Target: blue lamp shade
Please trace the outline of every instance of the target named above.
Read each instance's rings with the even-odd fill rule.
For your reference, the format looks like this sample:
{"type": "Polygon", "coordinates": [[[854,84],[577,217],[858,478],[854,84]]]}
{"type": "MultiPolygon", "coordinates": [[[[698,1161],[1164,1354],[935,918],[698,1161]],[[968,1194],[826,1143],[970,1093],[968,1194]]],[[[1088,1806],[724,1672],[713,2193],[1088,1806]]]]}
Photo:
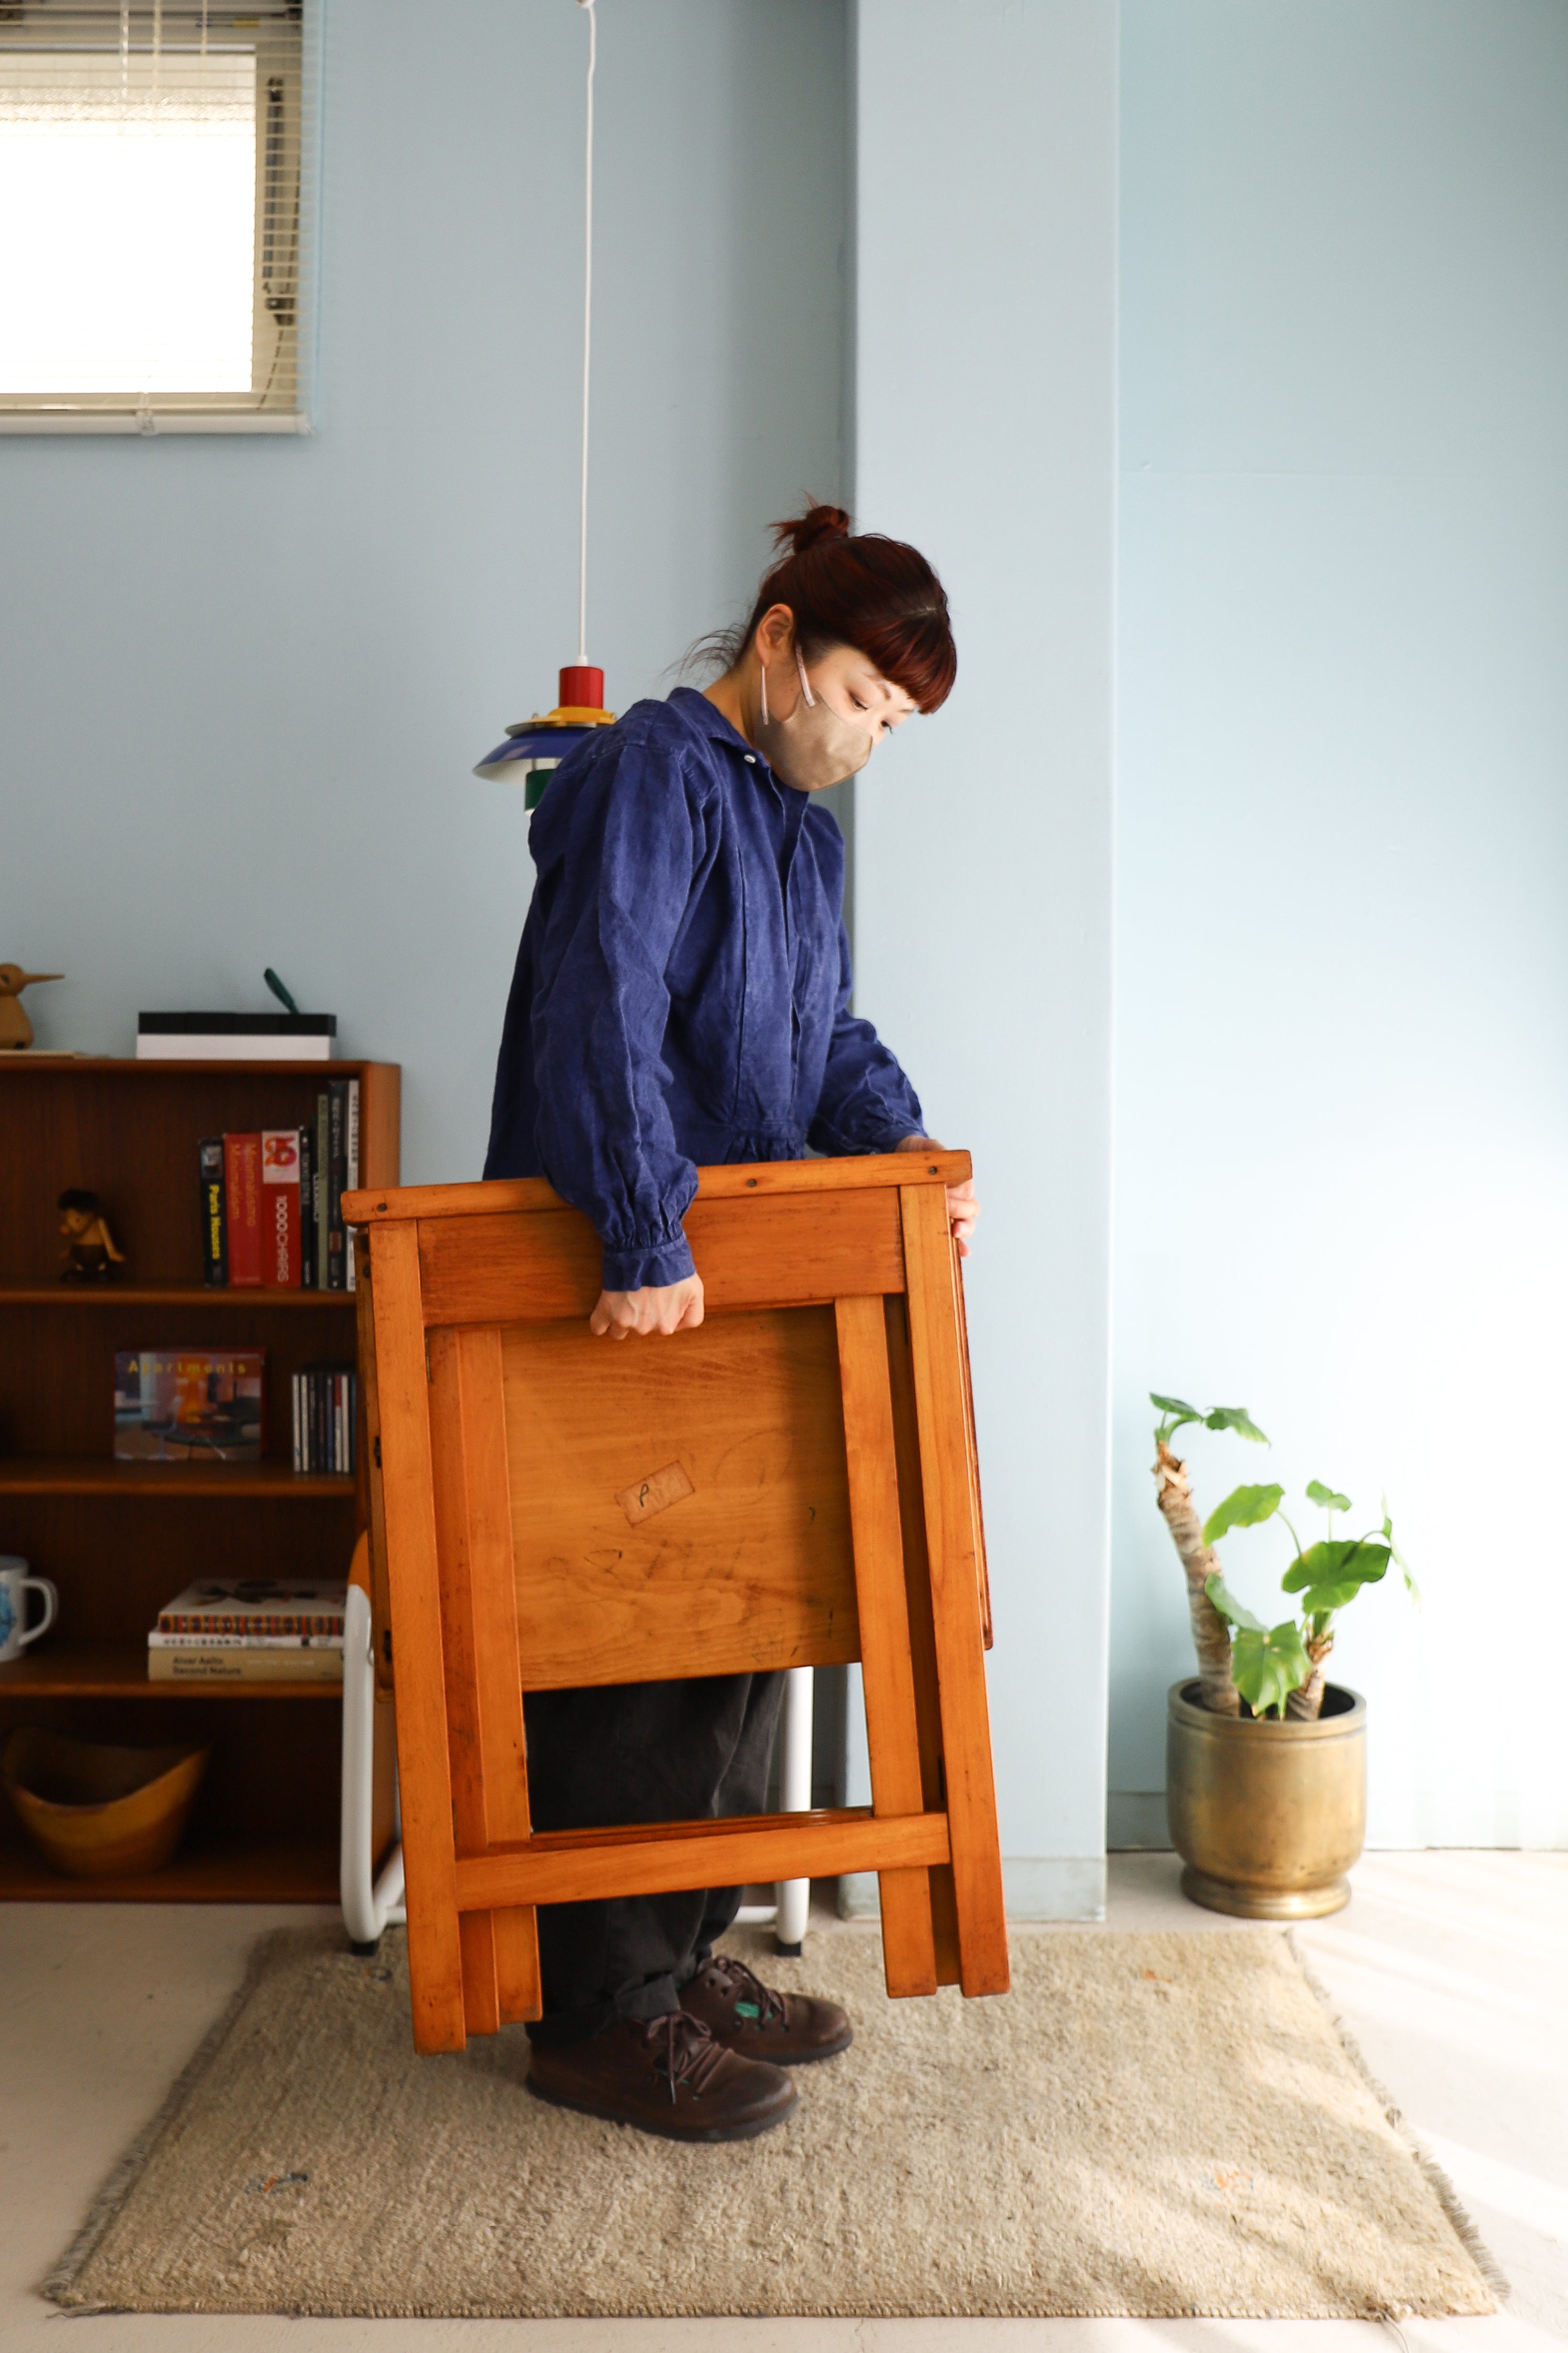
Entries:
{"type": "Polygon", "coordinates": [[[615,714],[603,707],[604,680],[601,669],[587,665],[571,665],[560,670],[560,705],[552,712],[508,726],[504,741],[478,764],[472,773],[480,779],[521,784],[527,809],[536,807],[556,765],[596,728],[614,723],[615,714]]]}

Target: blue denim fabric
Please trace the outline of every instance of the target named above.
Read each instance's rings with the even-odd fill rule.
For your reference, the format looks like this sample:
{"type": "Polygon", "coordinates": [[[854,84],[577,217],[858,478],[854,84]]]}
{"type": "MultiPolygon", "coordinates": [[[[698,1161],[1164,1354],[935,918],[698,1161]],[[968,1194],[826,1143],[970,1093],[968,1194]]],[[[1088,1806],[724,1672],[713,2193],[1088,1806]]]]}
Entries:
{"type": "Polygon", "coordinates": [[[806,1145],[833,1155],[886,1151],[923,1128],[919,1102],[901,1069],[869,1023],[850,1017],[851,963],[841,917],[845,849],[833,816],[784,785],[703,695],[680,687],[666,702],[644,701],[581,744],[552,776],[529,835],[539,877],[518,955],[498,1065],[486,1177],[541,1175],[590,1219],[605,1243],[604,1287],[621,1290],[674,1283],[693,1271],[681,1221],[695,1192],[697,1165],[799,1158],[806,1145]]]}

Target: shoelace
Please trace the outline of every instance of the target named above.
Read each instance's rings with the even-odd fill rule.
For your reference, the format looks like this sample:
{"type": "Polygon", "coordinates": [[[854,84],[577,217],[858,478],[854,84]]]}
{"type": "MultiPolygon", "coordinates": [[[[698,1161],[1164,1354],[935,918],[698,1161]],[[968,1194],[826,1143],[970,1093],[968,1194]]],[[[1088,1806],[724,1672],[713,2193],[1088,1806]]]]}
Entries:
{"type": "Polygon", "coordinates": [[[761,2028],[775,2018],[782,2023],[786,2022],[785,1998],[763,1983],[747,1965],[732,1957],[714,1956],[707,1966],[707,1971],[718,1977],[735,1994],[737,2010],[761,2028]]]}
{"type": "Polygon", "coordinates": [[[694,2097],[699,2097],[726,2055],[724,2047],[714,2039],[706,2025],[683,2011],[677,2010],[647,2021],[643,2028],[644,2040],[650,2047],[663,2044],[663,2071],[669,2080],[671,2103],[676,2105],[679,2084],[685,2084],[694,2097]]]}

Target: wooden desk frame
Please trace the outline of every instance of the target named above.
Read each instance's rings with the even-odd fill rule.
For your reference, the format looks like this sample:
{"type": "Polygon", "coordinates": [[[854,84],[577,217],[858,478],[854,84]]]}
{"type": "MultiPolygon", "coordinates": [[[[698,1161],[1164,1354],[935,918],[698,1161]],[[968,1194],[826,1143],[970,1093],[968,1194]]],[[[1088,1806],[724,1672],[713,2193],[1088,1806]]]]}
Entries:
{"type": "MultiPolygon", "coordinates": [[[[645,1537],[637,1522],[637,1482],[698,1452],[672,1407],[615,1496],[589,1495],[590,1511],[624,1513],[613,1590],[560,1555],[527,1567],[530,1513],[552,1507],[548,1478],[520,1489],[509,1460],[509,1397],[513,1449],[553,1404],[556,1380],[652,1384],[698,1366],[704,1335],[592,1342],[583,1325],[600,1291],[598,1240],[542,1181],[364,1191],[345,1198],[344,1217],[362,1231],[360,1293],[378,1672],[395,1671],[415,2038],[421,2052],[461,2050],[468,2037],[541,2012],[535,1905],[875,1870],[879,1873],[888,1991],[909,1997],[956,1981],[969,1996],[1006,1990],[1008,1964],[984,1666],[988,1606],[961,1275],[945,1214],[944,1187],[969,1176],[967,1155],[931,1153],[704,1169],[686,1226],[705,1288],[710,1356],[757,1343],[763,1366],[784,1365],[778,1399],[816,1431],[816,1502],[795,1510],[784,1536],[752,1541],[762,1584],[739,1583],[730,1555],[706,1587],[700,1513],[731,1508],[716,1489],[645,1537]],[[522,1698],[525,1689],[829,1662],[860,1657],[874,1801],[870,1807],[534,1835],[530,1823],[522,1698]],[[835,1355],[843,1430],[823,1395],[835,1355]],[[638,1672],[613,1646],[624,1615],[638,1672]]],[[[619,1430],[613,1402],[584,1428],[601,1453],[619,1430]]],[[[796,1446],[787,1429],[771,1433],[793,1463],[796,1446]]]]}

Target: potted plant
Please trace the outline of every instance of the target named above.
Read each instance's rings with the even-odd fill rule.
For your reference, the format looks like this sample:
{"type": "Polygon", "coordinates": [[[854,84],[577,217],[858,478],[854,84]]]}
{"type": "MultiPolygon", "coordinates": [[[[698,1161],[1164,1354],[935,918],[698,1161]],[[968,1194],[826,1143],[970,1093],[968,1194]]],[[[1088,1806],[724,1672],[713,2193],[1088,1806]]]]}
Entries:
{"type": "Polygon", "coordinates": [[[1284,1510],[1285,1490],[1278,1483],[1239,1485],[1200,1524],[1185,1464],[1169,1443],[1178,1430],[1190,1423],[1268,1444],[1244,1408],[1196,1409],[1175,1398],[1151,1394],[1157,1411],[1155,1493],[1184,1567],[1199,1673],[1173,1686],[1168,1697],[1167,1802],[1172,1838],[1184,1861],[1183,1888],[1191,1899],[1215,1910],[1264,1918],[1305,1918],[1338,1910],[1349,1900],[1348,1871],[1363,1851],[1365,1811],[1365,1703],[1357,1694],[1325,1680],[1338,1612],[1395,1564],[1415,1594],[1384,1503],[1381,1526],[1353,1538],[1335,1537],[1334,1522],[1352,1508],[1349,1497],[1314,1479],[1304,1494],[1327,1515],[1327,1535],[1305,1546],[1284,1510]],[[1274,1520],[1287,1528],[1294,1551],[1280,1580],[1294,1612],[1270,1627],[1243,1606],[1227,1587],[1215,1546],[1229,1531],[1274,1520]]]}

